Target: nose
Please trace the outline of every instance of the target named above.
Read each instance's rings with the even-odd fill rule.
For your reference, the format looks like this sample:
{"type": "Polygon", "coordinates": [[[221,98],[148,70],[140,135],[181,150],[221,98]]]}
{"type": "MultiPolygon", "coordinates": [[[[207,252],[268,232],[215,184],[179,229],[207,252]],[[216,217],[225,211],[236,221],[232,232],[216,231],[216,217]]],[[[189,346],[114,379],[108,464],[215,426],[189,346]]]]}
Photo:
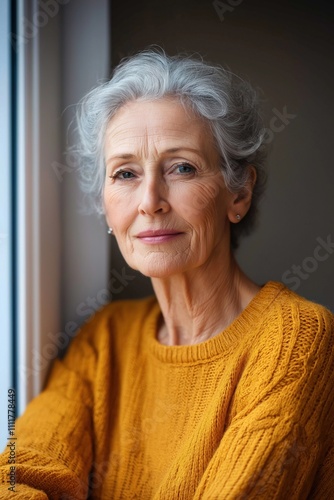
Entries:
{"type": "Polygon", "coordinates": [[[167,213],[170,209],[169,203],[167,199],[168,193],[168,189],[164,182],[163,178],[157,178],[155,175],[154,178],[147,179],[143,181],[142,188],[140,195],[141,197],[140,202],[138,208],[139,213],[143,215],[154,215],[160,213],[167,213]]]}

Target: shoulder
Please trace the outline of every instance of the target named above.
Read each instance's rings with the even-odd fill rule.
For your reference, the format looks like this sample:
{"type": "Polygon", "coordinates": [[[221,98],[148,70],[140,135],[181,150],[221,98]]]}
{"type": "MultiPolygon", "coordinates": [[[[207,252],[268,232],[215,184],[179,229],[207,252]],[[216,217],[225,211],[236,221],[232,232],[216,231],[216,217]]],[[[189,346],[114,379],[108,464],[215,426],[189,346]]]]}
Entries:
{"type": "Polygon", "coordinates": [[[157,301],[154,295],[140,299],[132,299],[115,301],[109,303],[96,312],[88,321],[91,322],[105,322],[111,321],[115,324],[120,323],[124,326],[146,320],[157,306],[157,301]]]}
{"type": "Polygon", "coordinates": [[[118,335],[131,335],[131,332],[141,330],[145,328],[145,324],[153,318],[157,312],[158,304],[155,296],[150,296],[142,299],[122,300],[109,303],[104,306],[91,315],[85,323],[81,325],[76,337],[80,339],[95,343],[107,338],[109,339],[118,335]]]}
{"type": "Polygon", "coordinates": [[[334,315],[328,309],[297,294],[289,289],[281,283],[275,282],[268,282],[259,293],[257,305],[257,309],[262,321],[266,322],[272,326],[282,327],[293,330],[302,329],[303,331],[312,330],[317,326],[322,329],[329,332],[333,331],[333,327],[334,315]]]}
{"type": "Polygon", "coordinates": [[[277,320],[279,324],[284,325],[285,329],[297,330],[302,331],[305,335],[309,334],[311,337],[316,331],[327,332],[329,335],[334,333],[334,315],[328,309],[321,305],[311,301],[297,294],[289,289],[284,284],[276,283],[279,292],[273,302],[272,314],[277,320]]]}
{"type": "Polygon", "coordinates": [[[271,296],[271,300],[265,297],[262,304],[262,309],[259,315],[257,345],[262,352],[267,352],[268,357],[275,356],[285,362],[306,360],[317,359],[334,364],[334,315],[323,306],[300,296],[280,283],[270,282],[263,289],[263,296],[267,291],[271,296]]]}
{"type": "Polygon", "coordinates": [[[104,306],[98,310],[85,322],[81,326],[70,343],[63,360],[63,364],[72,370],[74,367],[78,367],[78,371],[85,371],[85,377],[93,380],[96,374],[97,363],[101,363],[105,367],[110,365],[110,360],[120,356],[123,357],[132,349],[136,347],[136,343],[140,342],[141,334],[152,325],[159,311],[159,307],[157,301],[154,296],[138,300],[125,300],[112,302],[104,306]]]}
{"type": "Polygon", "coordinates": [[[286,390],[288,394],[299,394],[309,395],[309,391],[315,390],[318,395],[322,392],[326,393],[326,400],[332,401],[332,389],[334,381],[334,316],[329,310],[322,306],[306,299],[291,291],[280,283],[270,282],[260,291],[256,303],[256,319],[253,314],[252,332],[249,337],[247,353],[245,357],[245,369],[243,375],[243,395],[244,401],[252,401],[268,391],[279,394],[286,390]]]}

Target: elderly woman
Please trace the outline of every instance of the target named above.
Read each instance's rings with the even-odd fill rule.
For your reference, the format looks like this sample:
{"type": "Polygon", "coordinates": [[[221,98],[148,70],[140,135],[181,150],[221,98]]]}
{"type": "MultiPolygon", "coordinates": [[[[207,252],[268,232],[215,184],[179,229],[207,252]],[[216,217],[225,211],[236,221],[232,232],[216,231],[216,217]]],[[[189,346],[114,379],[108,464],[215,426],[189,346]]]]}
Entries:
{"type": "MultiPolygon", "coordinates": [[[[145,51],[121,63],[110,81],[91,92],[81,104],[79,122],[85,187],[92,193],[128,265],[151,278],[155,296],[139,300],[119,301],[105,306],[79,332],[63,361],[56,362],[46,388],[17,422],[16,499],[73,499],[138,500],[325,499],[334,498],[333,404],[334,389],[333,317],[329,311],[292,293],[280,283],[270,282],[261,287],[249,279],[236,264],[233,252],[241,235],[252,227],[257,203],[263,187],[264,140],[256,94],[249,86],[221,68],[188,57],[167,57],[163,52],[145,51]]],[[[7,452],[3,454],[1,498],[9,498],[7,452]]]]}

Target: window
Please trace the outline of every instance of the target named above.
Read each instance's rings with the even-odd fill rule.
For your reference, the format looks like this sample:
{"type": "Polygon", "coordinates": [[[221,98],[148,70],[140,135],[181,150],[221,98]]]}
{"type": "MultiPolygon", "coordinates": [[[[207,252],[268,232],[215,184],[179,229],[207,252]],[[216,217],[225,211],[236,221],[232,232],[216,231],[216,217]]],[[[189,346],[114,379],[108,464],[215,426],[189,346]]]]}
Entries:
{"type": "Polygon", "coordinates": [[[10,45],[8,37],[10,30],[10,2],[8,0],[0,3],[0,59],[1,63],[0,96],[0,148],[2,159],[0,173],[0,274],[0,281],[1,325],[0,373],[1,385],[2,389],[0,393],[0,444],[4,446],[8,435],[7,430],[7,390],[13,385],[12,374],[12,348],[11,344],[12,336],[12,298],[11,277],[12,233],[11,204],[12,200],[11,191],[11,150],[10,146],[11,136],[11,122],[10,118],[11,104],[11,68],[10,45]]]}
{"type": "Polygon", "coordinates": [[[0,3],[0,28],[1,82],[0,95],[1,151],[0,190],[1,215],[0,224],[0,295],[2,310],[0,362],[1,387],[0,402],[0,444],[4,445],[7,437],[7,390],[15,384],[17,393],[17,415],[21,414],[29,401],[41,391],[50,365],[58,353],[57,345],[65,326],[70,320],[80,322],[76,315],[77,306],[87,297],[106,286],[108,279],[108,238],[105,224],[95,218],[86,218],[78,212],[78,200],[81,195],[74,174],[68,174],[59,179],[53,165],[66,163],[66,132],[73,115],[75,103],[97,82],[109,75],[109,0],[100,0],[98,4],[76,0],[67,1],[63,0],[5,0],[0,3]]]}

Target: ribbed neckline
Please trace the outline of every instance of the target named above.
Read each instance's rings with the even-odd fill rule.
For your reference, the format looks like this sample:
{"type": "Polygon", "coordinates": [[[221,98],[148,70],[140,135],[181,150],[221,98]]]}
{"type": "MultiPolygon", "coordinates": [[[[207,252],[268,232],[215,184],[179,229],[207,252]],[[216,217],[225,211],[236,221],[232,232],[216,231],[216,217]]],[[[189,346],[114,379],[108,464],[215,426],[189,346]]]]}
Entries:
{"type": "Polygon", "coordinates": [[[147,334],[145,337],[147,343],[146,348],[157,358],[166,363],[184,364],[204,361],[220,355],[230,349],[237,342],[239,338],[248,333],[250,328],[254,327],[255,322],[259,319],[281,291],[286,288],[283,284],[271,281],[264,285],[239,316],[225,329],[214,337],[206,341],[194,345],[168,346],[161,344],[156,338],[158,325],[161,315],[161,310],[158,301],[154,298],[151,311],[147,319],[147,334]]]}

